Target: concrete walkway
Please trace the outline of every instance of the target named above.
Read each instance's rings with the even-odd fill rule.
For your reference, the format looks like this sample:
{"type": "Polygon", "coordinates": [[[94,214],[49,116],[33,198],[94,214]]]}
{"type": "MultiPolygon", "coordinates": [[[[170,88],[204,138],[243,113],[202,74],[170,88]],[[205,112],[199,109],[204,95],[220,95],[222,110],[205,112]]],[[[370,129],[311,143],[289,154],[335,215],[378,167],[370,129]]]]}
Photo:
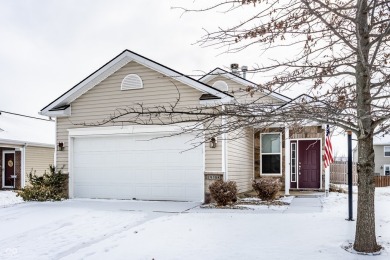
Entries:
{"type": "Polygon", "coordinates": [[[313,196],[307,196],[303,197],[295,197],[292,201],[289,207],[284,213],[310,213],[321,212],[322,210],[322,204],[320,198],[321,197],[313,196]]]}

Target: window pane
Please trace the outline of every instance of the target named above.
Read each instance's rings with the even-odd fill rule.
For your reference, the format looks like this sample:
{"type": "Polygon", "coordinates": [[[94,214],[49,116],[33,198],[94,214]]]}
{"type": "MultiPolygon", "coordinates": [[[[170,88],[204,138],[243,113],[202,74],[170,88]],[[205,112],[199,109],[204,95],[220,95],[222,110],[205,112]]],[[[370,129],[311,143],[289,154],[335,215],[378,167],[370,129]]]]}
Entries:
{"type": "Polygon", "coordinates": [[[280,155],[262,155],[262,174],[279,174],[281,173],[280,164],[280,155]]]}
{"type": "Polygon", "coordinates": [[[280,134],[266,134],[262,135],[262,152],[265,153],[280,153],[280,134]]]}

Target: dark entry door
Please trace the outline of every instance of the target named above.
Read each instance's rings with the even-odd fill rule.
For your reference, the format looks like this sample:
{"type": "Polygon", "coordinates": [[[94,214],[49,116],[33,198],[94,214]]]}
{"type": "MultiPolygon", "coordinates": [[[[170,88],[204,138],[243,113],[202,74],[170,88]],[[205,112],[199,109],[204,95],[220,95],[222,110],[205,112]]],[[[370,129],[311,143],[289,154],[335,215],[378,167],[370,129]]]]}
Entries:
{"type": "Polygon", "coordinates": [[[13,187],[14,185],[14,180],[12,177],[15,173],[14,157],[15,157],[14,153],[5,153],[4,156],[4,165],[5,169],[4,174],[4,182],[3,186],[9,187],[13,187]]]}
{"type": "Polygon", "coordinates": [[[313,188],[317,189],[320,188],[320,176],[321,178],[320,169],[320,140],[302,140],[298,142],[299,155],[298,168],[298,176],[299,188],[313,188]]]}

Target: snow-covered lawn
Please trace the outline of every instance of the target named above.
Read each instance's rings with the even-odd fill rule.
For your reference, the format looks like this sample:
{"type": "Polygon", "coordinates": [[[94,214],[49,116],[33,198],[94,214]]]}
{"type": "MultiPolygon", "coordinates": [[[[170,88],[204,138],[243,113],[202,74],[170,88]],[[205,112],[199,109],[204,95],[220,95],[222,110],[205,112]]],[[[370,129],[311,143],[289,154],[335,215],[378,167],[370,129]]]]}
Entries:
{"type": "MultiPolygon", "coordinates": [[[[60,202],[32,203],[19,204],[12,207],[0,208],[0,259],[159,259],[348,259],[390,259],[390,187],[377,189],[376,205],[377,233],[378,240],[386,249],[378,256],[367,256],[351,254],[342,249],[342,245],[354,239],[355,222],[347,222],[347,194],[331,193],[329,197],[323,199],[323,210],[304,213],[296,213],[297,211],[265,209],[262,204],[261,210],[234,210],[192,209],[195,205],[190,203],[160,202],[111,201],[99,200],[72,200],[60,202]]],[[[356,214],[356,199],[354,211],[356,214]]]]}

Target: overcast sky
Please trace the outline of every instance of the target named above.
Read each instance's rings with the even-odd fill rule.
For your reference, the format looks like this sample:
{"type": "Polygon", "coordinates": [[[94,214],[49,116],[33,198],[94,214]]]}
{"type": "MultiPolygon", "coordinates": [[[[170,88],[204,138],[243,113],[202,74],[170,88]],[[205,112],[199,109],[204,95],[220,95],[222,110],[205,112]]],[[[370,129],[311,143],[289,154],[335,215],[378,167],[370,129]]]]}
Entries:
{"type": "MultiPolygon", "coordinates": [[[[255,47],[236,54],[221,54],[222,50],[210,47],[204,48],[195,43],[205,34],[203,28],[211,29],[240,21],[243,13],[248,14],[252,9],[238,10],[237,16],[227,16],[222,13],[213,12],[184,14],[179,10],[170,8],[174,6],[193,6],[193,4],[203,5],[209,1],[178,0],[172,1],[164,0],[37,0],[0,0],[0,110],[8,111],[36,116],[41,109],[125,49],[133,51],[179,71],[195,77],[216,67],[227,68],[232,62],[251,67],[264,62],[264,58],[255,47]]],[[[261,75],[256,75],[250,80],[261,81],[261,75]]],[[[293,96],[299,92],[287,94],[293,96]]]]}
{"type": "Polygon", "coordinates": [[[211,48],[203,48],[194,43],[204,34],[203,27],[215,28],[217,22],[223,25],[222,15],[217,13],[187,14],[181,17],[182,11],[170,9],[183,3],[191,5],[193,1],[130,0],[38,0],[0,0],[0,85],[1,89],[0,102],[0,109],[31,115],[36,115],[39,110],[125,49],[131,50],[184,73],[192,75],[199,75],[201,71],[208,72],[217,66],[224,67],[234,62],[251,66],[258,62],[259,55],[245,55],[241,54],[219,55],[222,51],[211,48]]]}

